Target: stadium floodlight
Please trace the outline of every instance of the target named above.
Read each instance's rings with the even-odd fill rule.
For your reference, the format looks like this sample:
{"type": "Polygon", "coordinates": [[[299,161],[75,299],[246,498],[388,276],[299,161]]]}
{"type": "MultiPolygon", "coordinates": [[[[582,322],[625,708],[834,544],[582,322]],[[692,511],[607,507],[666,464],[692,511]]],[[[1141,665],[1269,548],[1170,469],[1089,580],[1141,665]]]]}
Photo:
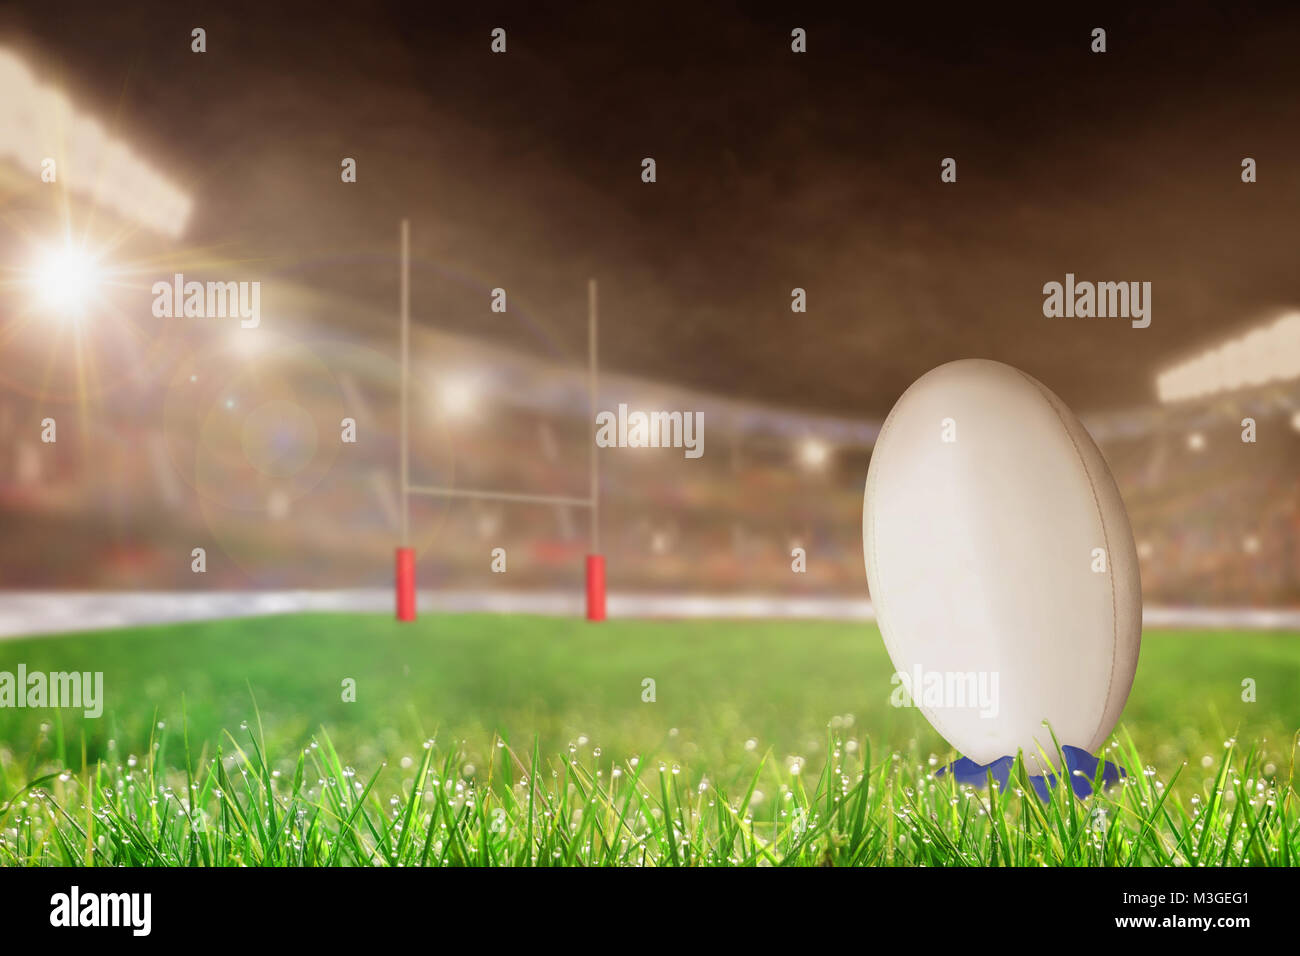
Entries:
{"type": "Polygon", "coordinates": [[[1198,431],[1192,431],[1187,438],[1187,445],[1190,450],[1196,452],[1204,450],[1206,443],[1204,435],[1198,431]]]}
{"type": "Polygon", "coordinates": [[[1294,430],[1300,431],[1300,410],[1298,410],[1292,415],[1291,424],[1294,430]]]}
{"type": "Polygon", "coordinates": [[[38,303],[50,311],[65,317],[76,317],[81,315],[97,292],[101,273],[98,261],[92,254],[69,241],[43,249],[29,276],[38,303]]]}
{"type": "Polygon", "coordinates": [[[1300,378],[1300,312],[1291,312],[1266,325],[1198,355],[1159,374],[1156,381],[1158,399],[1165,403],[1195,399],[1218,393],[1300,378]]]}
{"type": "Polygon", "coordinates": [[[40,84],[17,56],[0,48],[0,144],[0,159],[9,159],[26,172],[42,177],[47,159],[55,160],[56,181],[67,185],[70,190],[166,236],[180,236],[192,210],[192,200],[135,155],[125,144],[110,137],[94,119],[75,112],[66,96],[54,88],[40,84]]]}
{"type": "Polygon", "coordinates": [[[471,416],[478,405],[480,391],[476,381],[467,375],[453,375],[438,378],[436,389],[439,408],[449,418],[465,418],[471,416]]]}
{"type": "Polygon", "coordinates": [[[804,467],[813,470],[819,470],[826,466],[830,453],[828,446],[820,440],[815,438],[807,438],[801,442],[798,452],[799,460],[804,467]]]}

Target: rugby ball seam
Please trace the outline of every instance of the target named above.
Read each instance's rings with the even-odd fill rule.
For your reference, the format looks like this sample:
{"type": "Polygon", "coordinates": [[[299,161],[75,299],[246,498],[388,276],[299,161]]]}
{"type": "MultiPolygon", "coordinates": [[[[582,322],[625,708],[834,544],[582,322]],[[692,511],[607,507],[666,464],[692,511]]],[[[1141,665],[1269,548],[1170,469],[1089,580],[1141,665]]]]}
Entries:
{"type": "Polygon", "coordinates": [[[1105,550],[1112,608],[1112,640],[1107,685],[1097,725],[1088,742],[1082,743],[1091,753],[1102,741],[1097,739],[1109,713],[1115,675],[1115,668],[1119,656],[1118,637],[1118,610],[1109,531],[1094,478],[1083,453],[1066,419],[1061,413],[1054,395],[1034,378],[1018,369],[1014,370],[1032,384],[1052,409],[1071,443],[1087,481],[1097,514],[1105,550]]]}

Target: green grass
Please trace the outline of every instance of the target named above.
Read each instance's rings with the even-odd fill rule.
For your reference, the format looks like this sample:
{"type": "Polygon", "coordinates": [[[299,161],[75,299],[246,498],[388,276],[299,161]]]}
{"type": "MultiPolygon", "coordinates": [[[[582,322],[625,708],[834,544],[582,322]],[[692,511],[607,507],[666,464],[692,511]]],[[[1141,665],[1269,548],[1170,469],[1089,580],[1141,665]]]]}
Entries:
{"type": "Polygon", "coordinates": [[[1300,801],[1291,782],[1296,729],[1300,727],[1300,636],[1280,633],[1156,632],[1145,635],[1137,681],[1109,756],[1129,770],[1124,785],[1082,802],[1063,787],[1044,805],[1018,780],[1006,789],[971,789],[931,773],[954,755],[916,710],[889,707],[891,667],[874,627],[834,622],[586,622],[517,616],[427,616],[411,627],[373,616],[302,615],[0,642],[0,670],[103,670],[107,702],[102,720],[69,711],[0,709],[0,863],[118,865],[433,865],[437,864],[752,865],[1294,865],[1300,857],[1300,801]],[[342,700],[343,679],[356,680],[356,703],[342,700]],[[1241,700],[1245,678],[1256,681],[1256,702],[1241,700]],[[642,701],[645,678],[655,680],[656,701],[642,701]]]}

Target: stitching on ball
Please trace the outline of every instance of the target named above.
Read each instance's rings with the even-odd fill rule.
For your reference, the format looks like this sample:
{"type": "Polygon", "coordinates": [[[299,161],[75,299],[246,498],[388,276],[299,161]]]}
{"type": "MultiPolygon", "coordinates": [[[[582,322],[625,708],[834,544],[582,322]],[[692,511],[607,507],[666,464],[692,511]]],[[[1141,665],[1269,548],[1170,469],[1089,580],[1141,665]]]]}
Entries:
{"type": "MultiPolygon", "coordinates": [[[[1057,406],[1053,396],[1040,382],[1018,369],[1014,369],[1040,392],[1053,410],[1070,440],[1086,476],[1096,509],[1108,561],[1111,555],[1108,529],[1096,486],[1086,460],[1066,420],[1057,406]]],[[[1118,611],[1113,566],[1108,571],[1112,609],[1112,639],[1111,660],[1105,697],[1097,725],[1089,739],[1089,746],[1098,735],[1106,718],[1109,707],[1118,655],[1118,611]]]]}

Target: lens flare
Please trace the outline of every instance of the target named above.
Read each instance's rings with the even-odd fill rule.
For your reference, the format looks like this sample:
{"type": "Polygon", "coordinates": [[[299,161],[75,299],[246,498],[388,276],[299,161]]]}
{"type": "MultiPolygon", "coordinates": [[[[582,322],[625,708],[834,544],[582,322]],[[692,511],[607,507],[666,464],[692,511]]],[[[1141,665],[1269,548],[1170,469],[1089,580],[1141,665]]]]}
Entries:
{"type": "Polygon", "coordinates": [[[31,278],[39,305],[64,317],[76,317],[83,314],[99,292],[101,273],[97,259],[85,250],[68,243],[45,249],[32,270],[31,278]]]}

